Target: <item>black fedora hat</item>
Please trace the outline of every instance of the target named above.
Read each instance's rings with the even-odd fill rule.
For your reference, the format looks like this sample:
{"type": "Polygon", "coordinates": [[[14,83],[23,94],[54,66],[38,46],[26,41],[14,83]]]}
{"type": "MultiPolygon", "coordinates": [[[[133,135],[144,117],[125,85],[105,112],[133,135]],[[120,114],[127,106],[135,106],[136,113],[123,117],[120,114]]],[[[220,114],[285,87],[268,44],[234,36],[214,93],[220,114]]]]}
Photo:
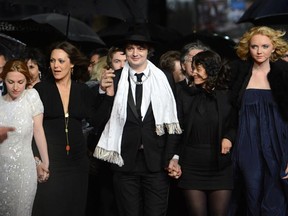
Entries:
{"type": "Polygon", "coordinates": [[[135,43],[146,44],[153,47],[153,46],[157,44],[156,42],[152,40],[147,26],[145,23],[140,23],[142,24],[134,24],[130,26],[127,32],[124,36],[123,38],[116,42],[119,45],[125,46],[128,43],[135,43]]]}

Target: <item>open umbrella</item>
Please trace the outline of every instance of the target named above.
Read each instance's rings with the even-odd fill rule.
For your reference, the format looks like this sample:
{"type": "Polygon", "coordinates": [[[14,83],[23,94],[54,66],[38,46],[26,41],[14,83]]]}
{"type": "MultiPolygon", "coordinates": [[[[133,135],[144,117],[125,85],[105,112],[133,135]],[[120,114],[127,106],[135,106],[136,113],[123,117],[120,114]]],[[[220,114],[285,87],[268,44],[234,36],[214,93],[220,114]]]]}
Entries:
{"type": "Polygon", "coordinates": [[[93,29],[83,22],[77,19],[70,16],[70,13],[66,16],[61,14],[55,13],[46,13],[42,14],[38,14],[34,15],[24,18],[24,20],[33,20],[38,23],[44,24],[48,24],[52,26],[64,35],[65,35],[67,39],[72,41],[79,42],[92,42],[101,45],[106,45],[103,41],[97,34],[93,29]]]}
{"type": "MultiPolygon", "coordinates": [[[[259,23],[259,19],[261,19],[265,17],[270,17],[277,16],[281,14],[287,14],[288,8],[288,1],[286,0],[256,0],[244,13],[237,22],[238,23],[250,22],[254,24],[255,21],[259,23]]],[[[287,18],[285,21],[278,18],[277,22],[286,22],[287,24],[287,18]]]]}
{"type": "Polygon", "coordinates": [[[5,34],[0,33],[0,50],[6,54],[9,58],[20,58],[24,51],[25,50],[26,44],[16,39],[5,34]]]}
{"type": "Polygon", "coordinates": [[[53,42],[61,40],[65,40],[65,35],[64,35],[56,29],[53,27],[47,24],[39,24],[32,20],[0,20],[0,32],[13,38],[16,38],[24,43],[28,46],[39,47],[44,47],[49,44],[53,42]]]}
{"type": "Polygon", "coordinates": [[[141,26],[138,28],[144,28],[149,32],[151,39],[161,45],[167,46],[167,45],[172,43],[177,40],[179,40],[182,36],[182,34],[177,31],[173,29],[156,24],[148,22],[141,23],[125,22],[120,22],[116,24],[103,29],[99,31],[98,32],[98,33],[103,40],[104,40],[106,44],[111,45],[120,40],[127,35],[127,34],[133,26],[141,26]]]}

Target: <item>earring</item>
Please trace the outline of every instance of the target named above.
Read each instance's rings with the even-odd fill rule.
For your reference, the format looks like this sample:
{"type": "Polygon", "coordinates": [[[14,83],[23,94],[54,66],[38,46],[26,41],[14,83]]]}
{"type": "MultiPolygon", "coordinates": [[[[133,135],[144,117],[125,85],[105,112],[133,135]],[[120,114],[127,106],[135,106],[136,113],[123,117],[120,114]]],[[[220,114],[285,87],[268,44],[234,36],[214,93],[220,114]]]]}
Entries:
{"type": "Polygon", "coordinates": [[[74,66],[73,68],[72,66],[71,71],[72,76],[73,74],[74,66]]]}

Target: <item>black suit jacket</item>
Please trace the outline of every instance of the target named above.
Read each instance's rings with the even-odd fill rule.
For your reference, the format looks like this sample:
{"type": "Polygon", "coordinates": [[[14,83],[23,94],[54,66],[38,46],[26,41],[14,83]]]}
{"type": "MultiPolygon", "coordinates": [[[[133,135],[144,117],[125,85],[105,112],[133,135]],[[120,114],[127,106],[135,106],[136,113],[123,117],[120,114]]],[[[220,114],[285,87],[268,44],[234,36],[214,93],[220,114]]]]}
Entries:
{"type": "MultiPolygon", "coordinates": [[[[175,152],[176,146],[180,137],[179,135],[171,135],[166,133],[162,136],[158,136],[155,131],[155,121],[151,104],[150,104],[148,109],[142,121],[140,119],[137,113],[132,94],[130,89],[129,89],[127,105],[127,118],[123,130],[121,146],[121,155],[124,161],[124,165],[120,168],[118,165],[112,164],[112,169],[114,170],[127,172],[132,170],[134,168],[136,160],[140,145],[143,144],[144,148],[144,153],[147,167],[149,171],[153,172],[157,172],[166,167],[169,161],[173,156],[175,152]]],[[[115,71],[116,76],[114,79],[114,88],[116,93],[118,84],[122,71],[122,69],[115,71]]],[[[108,103],[106,103],[106,114],[103,113],[104,116],[111,113],[111,107],[107,106],[108,103]]],[[[171,79],[168,80],[171,86],[174,83],[170,83],[171,79]]],[[[104,101],[106,97],[113,98],[108,96],[104,96],[104,101]]]]}

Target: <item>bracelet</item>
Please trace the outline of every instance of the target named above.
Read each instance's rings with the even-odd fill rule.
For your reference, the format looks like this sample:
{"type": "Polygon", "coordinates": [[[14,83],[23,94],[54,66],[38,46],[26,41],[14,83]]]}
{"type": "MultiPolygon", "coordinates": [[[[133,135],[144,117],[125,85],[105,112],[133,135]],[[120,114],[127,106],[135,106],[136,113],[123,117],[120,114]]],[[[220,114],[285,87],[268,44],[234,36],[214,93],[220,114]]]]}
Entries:
{"type": "Polygon", "coordinates": [[[41,160],[37,159],[35,159],[35,163],[37,167],[38,166],[43,162],[41,160]]]}

